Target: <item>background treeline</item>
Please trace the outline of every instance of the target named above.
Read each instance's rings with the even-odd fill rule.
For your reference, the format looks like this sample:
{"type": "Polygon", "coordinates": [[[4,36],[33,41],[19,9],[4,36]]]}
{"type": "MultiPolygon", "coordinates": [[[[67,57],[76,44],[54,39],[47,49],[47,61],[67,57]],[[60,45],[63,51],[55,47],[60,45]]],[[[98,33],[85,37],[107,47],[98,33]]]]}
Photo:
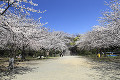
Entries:
{"type": "Polygon", "coordinates": [[[82,34],[78,36],[79,38],[79,40],[75,41],[75,43],[74,47],[73,47],[70,49],[74,51],[72,52],[76,52],[78,54],[90,54],[88,55],[93,54],[95,54],[105,52],[117,52],[119,55],[120,47],[120,1],[118,0],[113,0],[109,1],[107,4],[106,2],[107,7],[108,5],[110,9],[103,12],[102,14],[103,16],[99,18],[100,25],[93,26],[93,29],[90,31],[84,34],[82,34]]]}

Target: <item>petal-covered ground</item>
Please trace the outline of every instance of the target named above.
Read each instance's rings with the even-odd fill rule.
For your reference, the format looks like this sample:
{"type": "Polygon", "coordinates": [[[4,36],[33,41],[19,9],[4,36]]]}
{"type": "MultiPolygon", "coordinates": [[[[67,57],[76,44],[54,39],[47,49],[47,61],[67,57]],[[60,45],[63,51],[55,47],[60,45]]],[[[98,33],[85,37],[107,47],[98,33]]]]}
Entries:
{"type": "Polygon", "coordinates": [[[24,66],[28,66],[29,68],[33,69],[32,71],[24,73],[25,74],[18,74],[14,75],[15,77],[11,80],[120,80],[120,69],[116,70],[117,69],[112,69],[112,68],[109,70],[106,69],[108,68],[107,66],[109,65],[106,65],[107,63],[104,64],[95,62],[83,57],[75,56],[63,56],[65,57],[61,57],[56,59],[43,60],[37,61],[39,60],[35,61],[31,61],[25,62],[24,66]],[[105,68],[106,66],[107,68],[105,68]]]}

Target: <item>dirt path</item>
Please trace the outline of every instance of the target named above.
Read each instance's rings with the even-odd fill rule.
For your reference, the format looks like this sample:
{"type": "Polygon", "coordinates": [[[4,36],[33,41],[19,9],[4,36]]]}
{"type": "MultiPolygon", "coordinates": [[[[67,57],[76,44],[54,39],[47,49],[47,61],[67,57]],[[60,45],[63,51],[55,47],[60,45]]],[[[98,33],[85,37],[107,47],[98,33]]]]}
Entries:
{"type": "MultiPolygon", "coordinates": [[[[116,75],[116,79],[115,77],[114,79],[110,77],[111,73],[108,77],[108,75],[102,73],[105,73],[101,70],[92,69],[95,68],[99,65],[97,63],[89,61],[88,59],[82,57],[74,56],[67,56],[53,60],[49,60],[37,61],[31,61],[27,63],[29,64],[25,65],[31,68],[34,68],[34,70],[30,72],[26,72],[25,74],[19,74],[15,75],[14,79],[11,80],[120,80],[120,74],[116,75]]],[[[104,64],[100,64],[99,66],[104,66],[104,64]]]]}

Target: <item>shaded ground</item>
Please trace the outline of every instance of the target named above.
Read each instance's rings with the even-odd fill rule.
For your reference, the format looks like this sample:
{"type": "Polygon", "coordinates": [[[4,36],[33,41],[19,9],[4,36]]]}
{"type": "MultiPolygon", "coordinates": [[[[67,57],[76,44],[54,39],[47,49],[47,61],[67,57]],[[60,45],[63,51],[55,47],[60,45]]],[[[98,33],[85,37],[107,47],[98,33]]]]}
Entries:
{"type": "Polygon", "coordinates": [[[8,66],[7,68],[8,62],[5,62],[5,64],[4,62],[2,66],[0,66],[0,80],[11,80],[16,77],[14,76],[17,75],[22,75],[27,73],[25,72],[30,72],[34,70],[35,69],[37,68],[33,68],[27,67],[30,65],[27,64],[25,63],[27,62],[20,62],[16,65],[14,66],[16,66],[14,70],[8,70],[8,66]],[[27,66],[25,65],[29,65],[27,66]],[[18,64],[19,64],[19,65],[18,66],[18,64]]]}
{"type": "Polygon", "coordinates": [[[100,76],[105,80],[120,80],[120,63],[110,62],[98,62],[98,65],[97,63],[98,66],[94,66],[93,69],[96,69],[99,73],[99,71],[102,72],[103,75],[100,76]]]}
{"type": "Polygon", "coordinates": [[[39,61],[30,61],[22,63],[21,62],[21,66],[25,66],[23,67],[19,67],[13,72],[12,76],[5,76],[3,80],[34,80],[120,80],[120,63],[111,63],[95,62],[86,58],[82,57],[74,56],[67,56],[56,59],[47,60],[39,61]]]}

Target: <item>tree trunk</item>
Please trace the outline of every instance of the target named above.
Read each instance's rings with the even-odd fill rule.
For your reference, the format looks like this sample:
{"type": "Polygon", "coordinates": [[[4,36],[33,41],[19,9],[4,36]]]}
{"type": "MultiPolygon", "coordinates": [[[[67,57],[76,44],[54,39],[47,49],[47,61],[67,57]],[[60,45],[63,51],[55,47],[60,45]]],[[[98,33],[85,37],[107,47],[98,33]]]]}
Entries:
{"type": "Polygon", "coordinates": [[[15,69],[14,68],[14,57],[10,57],[12,58],[9,58],[9,70],[15,69]]]}
{"type": "Polygon", "coordinates": [[[8,69],[10,70],[14,69],[14,62],[15,50],[13,49],[9,50],[12,51],[10,53],[9,64],[8,69]]]}
{"type": "Polygon", "coordinates": [[[107,57],[105,47],[104,49],[104,57],[107,57]]]}
{"type": "Polygon", "coordinates": [[[47,50],[46,55],[47,59],[49,56],[49,52],[47,50]]]}
{"type": "Polygon", "coordinates": [[[21,60],[24,61],[25,59],[25,47],[23,46],[22,52],[22,56],[21,60]]]}
{"type": "Polygon", "coordinates": [[[56,51],[54,54],[54,57],[56,57],[56,51]]]}
{"type": "Polygon", "coordinates": [[[96,49],[97,53],[96,54],[100,53],[99,52],[97,47],[96,49]]]}

